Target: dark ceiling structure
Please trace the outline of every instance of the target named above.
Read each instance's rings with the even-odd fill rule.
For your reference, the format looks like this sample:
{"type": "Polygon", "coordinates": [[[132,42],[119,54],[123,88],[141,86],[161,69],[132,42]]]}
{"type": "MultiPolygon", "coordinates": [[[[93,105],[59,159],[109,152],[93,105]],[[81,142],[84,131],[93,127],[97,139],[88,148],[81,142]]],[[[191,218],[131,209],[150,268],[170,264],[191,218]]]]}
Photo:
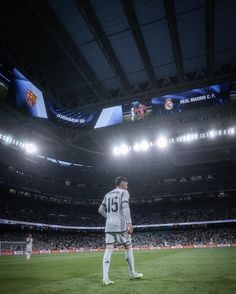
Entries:
{"type": "Polygon", "coordinates": [[[15,0],[3,1],[0,20],[1,26],[0,55],[16,66],[42,89],[46,96],[67,107],[75,109],[115,104],[121,101],[125,101],[140,97],[147,98],[165,92],[184,89],[219,81],[235,78],[236,74],[236,40],[235,36],[236,20],[236,3],[232,0],[111,0],[45,0],[38,1],[28,0],[19,1],[15,0]]]}

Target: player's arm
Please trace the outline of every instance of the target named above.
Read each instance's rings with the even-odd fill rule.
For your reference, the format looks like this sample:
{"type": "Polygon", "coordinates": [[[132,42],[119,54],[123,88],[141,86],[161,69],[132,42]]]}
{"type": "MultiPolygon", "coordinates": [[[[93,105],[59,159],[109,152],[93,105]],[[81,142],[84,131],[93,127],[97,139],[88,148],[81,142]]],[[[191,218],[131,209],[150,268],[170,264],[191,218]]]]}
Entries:
{"type": "Polygon", "coordinates": [[[122,200],[122,205],[126,221],[127,225],[127,231],[130,235],[131,234],[133,233],[133,229],[131,217],[129,203],[129,194],[127,190],[123,195],[122,200]]]}
{"type": "Polygon", "coordinates": [[[101,204],[98,210],[99,213],[105,218],[107,218],[106,205],[106,201],[104,196],[104,199],[101,204]]]}

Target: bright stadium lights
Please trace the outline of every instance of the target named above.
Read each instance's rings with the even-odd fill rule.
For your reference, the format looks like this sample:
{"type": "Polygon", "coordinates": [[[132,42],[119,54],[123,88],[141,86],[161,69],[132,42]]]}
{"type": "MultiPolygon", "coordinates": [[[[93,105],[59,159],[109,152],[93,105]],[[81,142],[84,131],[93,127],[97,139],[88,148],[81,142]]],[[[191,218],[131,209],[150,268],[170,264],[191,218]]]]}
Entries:
{"type": "Polygon", "coordinates": [[[215,130],[211,130],[208,132],[208,136],[211,138],[215,138],[217,134],[217,131],[215,130]]]}
{"type": "Polygon", "coordinates": [[[120,148],[117,146],[113,148],[113,154],[116,156],[120,155],[120,148]]]}
{"type": "Polygon", "coordinates": [[[133,150],[136,151],[147,151],[150,147],[150,143],[148,141],[144,140],[140,141],[142,142],[136,143],[133,145],[133,150]]]}
{"type": "Polygon", "coordinates": [[[34,144],[30,143],[26,143],[25,145],[24,143],[24,147],[26,152],[31,154],[36,153],[37,149],[37,148],[34,144]]]}
{"type": "Polygon", "coordinates": [[[224,138],[222,137],[231,136],[233,139],[236,134],[236,126],[232,126],[224,129],[213,129],[206,131],[192,133],[188,133],[180,135],[176,137],[172,137],[168,138],[164,136],[159,136],[156,141],[152,142],[150,142],[144,139],[142,141],[138,141],[133,144],[132,147],[124,144],[119,146],[114,147],[113,152],[114,156],[125,155],[132,151],[137,152],[143,152],[155,147],[158,147],[159,149],[163,149],[167,147],[168,145],[173,144],[180,144],[178,143],[184,144],[188,144],[192,142],[195,142],[199,140],[201,141],[205,141],[213,139],[219,137],[224,138]]]}
{"type": "Polygon", "coordinates": [[[125,155],[129,153],[129,147],[126,145],[124,144],[120,146],[120,151],[122,155],[125,155]]]}
{"type": "Polygon", "coordinates": [[[194,139],[193,138],[192,134],[187,134],[186,137],[186,142],[190,142],[194,139]]]}
{"type": "Polygon", "coordinates": [[[190,133],[192,134],[188,134],[185,136],[185,140],[186,142],[190,142],[194,141],[198,139],[198,134],[197,133],[193,134],[195,133],[190,133]]]}
{"type": "Polygon", "coordinates": [[[24,148],[25,146],[25,144],[21,142],[19,143],[19,147],[24,148]]]}
{"type": "Polygon", "coordinates": [[[167,147],[168,143],[168,142],[167,138],[166,138],[162,136],[158,138],[156,142],[157,147],[161,149],[163,149],[167,147]]]}
{"type": "Polygon", "coordinates": [[[135,143],[133,146],[133,149],[136,151],[140,151],[140,144],[139,143],[135,143]]]}
{"type": "Polygon", "coordinates": [[[150,148],[150,144],[146,141],[145,140],[141,141],[140,146],[142,151],[146,151],[150,148]]]}
{"type": "Polygon", "coordinates": [[[127,155],[129,152],[129,146],[128,146],[124,144],[123,144],[119,146],[115,146],[113,149],[113,154],[116,156],[123,155],[127,155]]]}
{"type": "Polygon", "coordinates": [[[6,136],[5,138],[5,142],[8,144],[12,143],[12,138],[10,136],[6,136]]]}
{"type": "Polygon", "coordinates": [[[235,128],[232,127],[228,129],[228,134],[230,135],[234,135],[235,133],[235,128]]]}

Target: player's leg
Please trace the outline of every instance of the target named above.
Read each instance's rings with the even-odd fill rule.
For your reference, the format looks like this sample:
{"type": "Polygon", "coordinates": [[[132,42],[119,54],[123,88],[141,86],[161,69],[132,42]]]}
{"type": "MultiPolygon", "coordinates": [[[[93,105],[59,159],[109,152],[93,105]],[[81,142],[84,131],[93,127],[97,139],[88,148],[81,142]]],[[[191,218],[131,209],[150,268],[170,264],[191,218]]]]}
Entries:
{"type": "Polygon", "coordinates": [[[134,263],[133,250],[131,244],[125,244],[125,260],[127,261],[129,269],[130,275],[130,276],[134,275],[135,271],[134,267],[134,263]]]}
{"type": "Polygon", "coordinates": [[[125,233],[124,235],[125,247],[125,258],[128,264],[130,274],[130,278],[133,279],[139,279],[143,277],[143,274],[141,273],[137,273],[135,270],[134,259],[133,254],[133,250],[131,242],[131,238],[130,234],[125,233]]]}
{"type": "Polygon", "coordinates": [[[103,258],[103,284],[107,286],[108,285],[114,284],[114,282],[110,280],[109,275],[109,271],[111,260],[112,252],[113,254],[115,240],[114,235],[110,234],[106,234],[106,247],[105,252],[103,258]]]}
{"type": "Polygon", "coordinates": [[[26,259],[27,261],[31,259],[30,258],[31,255],[29,251],[26,251],[26,259]]]}

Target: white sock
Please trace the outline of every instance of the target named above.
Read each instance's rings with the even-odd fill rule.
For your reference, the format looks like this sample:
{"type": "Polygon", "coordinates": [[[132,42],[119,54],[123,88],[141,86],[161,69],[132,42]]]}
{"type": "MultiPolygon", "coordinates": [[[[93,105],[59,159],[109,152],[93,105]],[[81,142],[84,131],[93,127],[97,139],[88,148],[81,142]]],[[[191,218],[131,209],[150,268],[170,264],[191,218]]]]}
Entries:
{"type": "Polygon", "coordinates": [[[103,281],[105,281],[109,279],[109,269],[111,260],[111,256],[113,252],[113,249],[106,249],[103,257],[103,281]]]}
{"type": "Polygon", "coordinates": [[[125,258],[128,263],[130,274],[130,275],[134,275],[135,273],[134,264],[133,249],[131,248],[127,249],[126,248],[125,254],[125,258]]]}
{"type": "Polygon", "coordinates": [[[26,259],[29,260],[30,258],[30,253],[26,253],[26,259]]]}

